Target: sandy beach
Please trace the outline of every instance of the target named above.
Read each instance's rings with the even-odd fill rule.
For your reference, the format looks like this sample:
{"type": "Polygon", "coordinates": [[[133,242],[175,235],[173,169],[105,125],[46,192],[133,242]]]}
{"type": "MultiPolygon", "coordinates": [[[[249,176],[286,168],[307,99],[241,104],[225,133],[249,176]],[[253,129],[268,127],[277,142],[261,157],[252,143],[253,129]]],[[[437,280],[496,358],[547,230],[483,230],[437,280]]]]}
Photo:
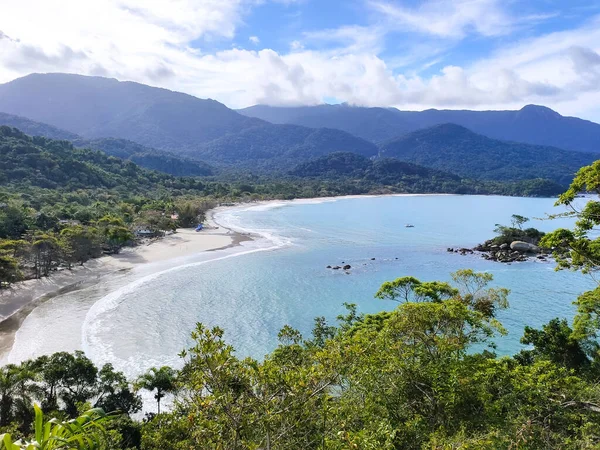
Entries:
{"type": "Polygon", "coordinates": [[[144,242],[135,247],[124,248],[119,254],[106,256],[86,262],[83,266],[75,267],[71,270],[64,270],[54,273],[50,277],[17,283],[9,289],[0,291],[0,355],[6,355],[12,347],[15,333],[28,315],[40,304],[56,296],[90,287],[109,277],[128,271],[140,265],[147,265],[190,256],[209,251],[213,251],[235,246],[244,241],[252,239],[249,236],[232,231],[215,223],[212,214],[210,214],[205,229],[200,232],[189,229],[180,229],[161,238],[144,242]]]}

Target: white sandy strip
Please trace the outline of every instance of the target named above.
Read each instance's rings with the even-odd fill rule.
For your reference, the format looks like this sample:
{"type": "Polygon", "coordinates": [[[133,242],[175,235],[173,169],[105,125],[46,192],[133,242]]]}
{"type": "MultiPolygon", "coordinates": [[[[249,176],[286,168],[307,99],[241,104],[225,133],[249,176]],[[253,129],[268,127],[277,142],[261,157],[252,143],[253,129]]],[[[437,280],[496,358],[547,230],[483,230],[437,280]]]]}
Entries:
{"type": "Polygon", "coordinates": [[[65,270],[53,274],[49,277],[38,280],[30,280],[13,285],[10,289],[0,291],[0,321],[7,319],[41,297],[57,294],[61,289],[73,287],[81,283],[91,282],[115,271],[132,268],[137,265],[162,261],[197,254],[201,252],[221,248],[232,245],[235,235],[229,230],[220,228],[205,230],[198,232],[187,229],[181,229],[176,233],[137,247],[124,249],[120,254],[107,256],[90,261],[81,267],[76,267],[72,270],[65,270]]]}

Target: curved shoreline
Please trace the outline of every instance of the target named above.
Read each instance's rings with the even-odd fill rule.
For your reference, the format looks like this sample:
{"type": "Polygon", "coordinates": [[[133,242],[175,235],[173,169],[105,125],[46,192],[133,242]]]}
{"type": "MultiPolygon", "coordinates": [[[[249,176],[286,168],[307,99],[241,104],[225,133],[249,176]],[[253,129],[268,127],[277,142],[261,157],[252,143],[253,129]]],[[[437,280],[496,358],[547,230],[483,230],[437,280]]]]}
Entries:
{"type": "MultiPolygon", "coordinates": [[[[114,275],[156,264],[162,266],[171,262],[203,253],[220,251],[239,246],[244,242],[260,239],[272,241],[272,237],[257,230],[250,230],[228,224],[224,225],[216,216],[226,211],[250,209],[264,207],[282,207],[288,204],[312,204],[337,201],[347,199],[355,199],[397,196],[449,196],[454,194],[383,194],[381,195],[354,195],[331,197],[321,197],[306,199],[270,200],[217,207],[207,212],[207,226],[202,233],[196,233],[192,230],[178,230],[177,234],[169,235],[156,241],[130,249],[125,249],[118,255],[106,256],[89,262],[83,267],[79,267],[59,278],[62,274],[39,280],[30,280],[19,284],[9,293],[0,293],[0,302],[12,296],[16,306],[10,314],[0,319],[0,364],[5,363],[14,345],[17,332],[30,314],[39,306],[56,297],[94,287],[114,275]],[[210,241],[212,236],[220,239],[199,247],[189,248],[190,236],[210,241]],[[48,289],[37,292],[35,287],[27,287],[25,283],[50,285],[48,289]]],[[[274,242],[275,246],[263,249],[268,250],[280,247],[286,244],[274,242]]],[[[165,271],[157,266],[156,273],[165,271]]],[[[187,265],[184,261],[174,267],[187,265]]],[[[0,314],[3,307],[0,303],[0,314]]]]}
{"type": "MultiPolygon", "coordinates": [[[[0,293],[0,312],[5,314],[0,320],[0,364],[5,363],[14,345],[16,334],[26,319],[36,308],[50,300],[63,295],[94,287],[112,277],[129,272],[134,269],[150,269],[154,264],[160,272],[160,266],[179,259],[188,258],[206,252],[212,252],[238,246],[243,242],[252,240],[252,237],[218,225],[218,228],[208,228],[204,233],[197,233],[192,230],[183,230],[147,244],[125,249],[118,255],[105,256],[88,262],[84,265],[57,273],[50,277],[37,280],[28,280],[14,285],[11,289],[0,293]]],[[[214,224],[212,216],[208,219],[214,224]]]]}

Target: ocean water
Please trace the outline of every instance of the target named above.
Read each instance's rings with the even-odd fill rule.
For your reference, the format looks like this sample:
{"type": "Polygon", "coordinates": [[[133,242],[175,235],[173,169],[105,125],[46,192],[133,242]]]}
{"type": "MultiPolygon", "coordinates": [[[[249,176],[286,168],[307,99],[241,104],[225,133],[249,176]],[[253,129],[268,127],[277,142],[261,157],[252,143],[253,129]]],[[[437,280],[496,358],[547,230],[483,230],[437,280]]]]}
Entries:
{"type": "Polygon", "coordinates": [[[348,198],[331,201],[306,201],[273,203],[229,209],[218,213],[216,219],[221,225],[260,234],[260,238],[237,247],[142,268],[82,291],[55,298],[36,309],[24,322],[8,360],[15,362],[43,353],[81,348],[98,364],[109,362],[132,377],[152,366],[167,364],[180,366],[179,352],[190,344],[190,333],[197,322],[224,328],[226,340],[234,345],[240,356],[249,355],[260,358],[276,346],[278,332],[286,323],[308,334],[317,315],[333,320],[344,311],[343,302],[356,303],[360,312],[371,313],[395,308],[396,303],[374,299],[373,295],[384,281],[411,274],[423,280],[449,280],[451,272],[465,267],[494,274],[494,285],[510,288],[510,307],[498,316],[510,333],[497,341],[499,354],[511,354],[522,348],[519,342],[525,324],[538,327],[555,317],[571,318],[575,311],[572,302],[579,294],[596,286],[592,280],[578,273],[555,272],[553,263],[527,262],[508,265],[487,261],[476,255],[463,256],[445,251],[449,247],[471,247],[491,237],[496,223],[509,224],[512,213],[532,218],[530,225],[546,231],[573,224],[570,220],[533,220],[564,210],[553,207],[554,199],[433,195],[348,198]],[[350,274],[326,269],[326,265],[338,265],[351,264],[350,274]],[[406,223],[414,224],[414,228],[405,228],[406,223]]]}

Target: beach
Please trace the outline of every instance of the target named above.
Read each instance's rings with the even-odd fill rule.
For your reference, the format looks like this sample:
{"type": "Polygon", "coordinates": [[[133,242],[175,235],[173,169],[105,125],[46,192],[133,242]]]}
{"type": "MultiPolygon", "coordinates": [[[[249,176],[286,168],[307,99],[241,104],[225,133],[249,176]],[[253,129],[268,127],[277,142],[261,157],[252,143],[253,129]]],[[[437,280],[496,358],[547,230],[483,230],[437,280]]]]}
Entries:
{"type": "Polygon", "coordinates": [[[193,229],[180,229],[163,237],[144,242],[134,247],[126,247],[118,254],[105,256],[88,261],[83,265],[55,272],[49,277],[16,283],[8,289],[0,291],[0,361],[4,361],[14,342],[15,334],[28,315],[41,304],[56,297],[90,288],[112,277],[118,277],[134,269],[152,270],[153,266],[163,267],[172,260],[182,259],[205,252],[219,250],[238,245],[242,242],[251,239],[249,236],[227,229],[215,223],[211,212],[204,230],[197,232],[193,229]]]}

